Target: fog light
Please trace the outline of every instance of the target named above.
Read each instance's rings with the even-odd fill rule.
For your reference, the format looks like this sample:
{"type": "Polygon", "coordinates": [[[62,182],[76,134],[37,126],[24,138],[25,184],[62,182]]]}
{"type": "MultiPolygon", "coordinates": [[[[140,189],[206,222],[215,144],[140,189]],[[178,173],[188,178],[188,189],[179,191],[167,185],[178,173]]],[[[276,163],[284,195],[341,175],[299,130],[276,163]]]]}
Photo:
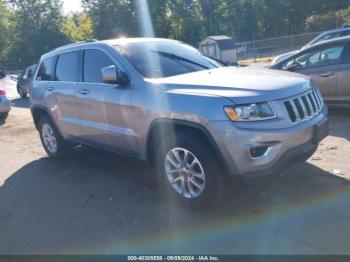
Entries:
{"type": "Polygon", "coordinates": [[[268,152],[269,148],[269,146],[258,146],[256,147],[252,147],[249,149],[250,155],[253,159],[264,157],[268,152]]]}

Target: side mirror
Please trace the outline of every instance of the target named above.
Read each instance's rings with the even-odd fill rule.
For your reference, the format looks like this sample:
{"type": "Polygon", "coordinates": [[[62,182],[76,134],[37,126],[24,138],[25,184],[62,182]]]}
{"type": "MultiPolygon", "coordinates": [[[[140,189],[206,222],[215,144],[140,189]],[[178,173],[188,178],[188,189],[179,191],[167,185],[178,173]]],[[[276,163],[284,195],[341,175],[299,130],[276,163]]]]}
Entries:
{"type": "Polygon", "coordinates": [[[288,71],[289,71],[293,72],[297,67],[297,65],[293,62],[295,61],[292,61],[288,63],[286,69],[288,71]]]}
{"type": "Polygon", "coordinates": [[[113,65],[106,67],[101,69],[102,76],[102,80],[104,83],[111,84],[118,84],[125,85],[129,83],[129,81],[127,75],[119,69],[118,69],[113,65]]]}

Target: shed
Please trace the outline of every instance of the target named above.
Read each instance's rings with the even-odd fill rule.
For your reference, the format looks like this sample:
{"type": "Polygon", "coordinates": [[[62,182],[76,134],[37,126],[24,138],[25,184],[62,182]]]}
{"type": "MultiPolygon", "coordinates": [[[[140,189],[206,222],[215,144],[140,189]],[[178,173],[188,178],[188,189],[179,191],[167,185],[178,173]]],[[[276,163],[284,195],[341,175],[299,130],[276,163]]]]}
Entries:
{"type": "Polygon", "coordinates": [[[229,37],[224,35],[219,35],[221,36],[209,36],[201,42],[199,48],[203,53],[209,57],[219,60],[227,64],[233,64],[237,63],[237,48],[235,43],[233,39],[229,37]]]}

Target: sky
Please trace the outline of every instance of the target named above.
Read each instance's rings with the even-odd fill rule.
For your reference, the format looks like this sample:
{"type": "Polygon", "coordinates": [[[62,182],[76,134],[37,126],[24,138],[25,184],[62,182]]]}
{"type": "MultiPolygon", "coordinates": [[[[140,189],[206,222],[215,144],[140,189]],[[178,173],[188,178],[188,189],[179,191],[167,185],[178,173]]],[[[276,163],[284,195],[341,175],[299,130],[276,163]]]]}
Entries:
{"type": "Polygon", "coordinates": [[[82,10],[80,6],[81,2],[81,0],[63,0],[63,4],[64,12],[67,13],[74,11],[80,11],[82,10]]]}

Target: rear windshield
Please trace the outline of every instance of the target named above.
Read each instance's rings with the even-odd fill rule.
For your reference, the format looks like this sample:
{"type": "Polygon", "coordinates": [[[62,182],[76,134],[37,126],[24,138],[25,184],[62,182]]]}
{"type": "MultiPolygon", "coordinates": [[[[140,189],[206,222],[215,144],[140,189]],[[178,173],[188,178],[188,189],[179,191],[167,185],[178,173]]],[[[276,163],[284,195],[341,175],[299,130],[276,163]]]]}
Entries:
{"type": "Polygon", "coordinates": [[[129,43],[125,45],[116,45],[115,47],[120,54],[125,57],[134,68],[143,76],[147,78],[157,78],[168,77],[204,70],[216,68],[221,66],[219,63],[203,55],[196,49],[180,42],[170,41],[161,41],[157,42],[129,43]]]}

